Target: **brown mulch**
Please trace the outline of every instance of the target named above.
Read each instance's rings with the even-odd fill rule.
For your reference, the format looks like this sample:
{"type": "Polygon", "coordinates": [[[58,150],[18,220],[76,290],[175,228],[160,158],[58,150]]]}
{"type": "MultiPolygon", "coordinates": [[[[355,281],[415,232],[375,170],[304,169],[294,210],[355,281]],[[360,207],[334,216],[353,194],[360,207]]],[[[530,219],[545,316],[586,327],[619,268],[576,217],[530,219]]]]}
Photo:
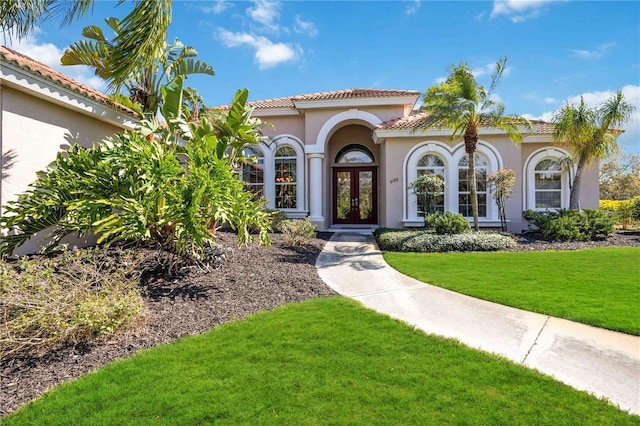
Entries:
{"type": "MultiPolygon", "coordinates": [[[[217,242],[230,249],[227,258],[217,270],[206,273],[191,270],[178,275],[167,275],[164,270],[153,266],[154,252],[150,253],[140,280],[147,305],[147,313],[141,322],[98,342],[77,344],[48,353],[41,357],[0,359],[0,415],[6,415],[52,387],[96,369],[114,360],[130,356],[140,350],[175,340],[180,337],[204,332],[224,323],[245,317],[259,311],[273,309],[284,304],[336,294],[319,279],[315,265],[316,259],[331,234],[319,233],[317,238],[301,247],[287,247],[281,234],[272,234],[272,248],[268,249],[252,244],[245,248],[237,248],[235,236],[228,232],[219,232],[217,242]]],[[[640,246],[640,231],[621,231],[601,241],[560,243],[542,241],[534,234],[519,236],[516,251],[541,250],[567,250],[601,246],[640,246]]]]}

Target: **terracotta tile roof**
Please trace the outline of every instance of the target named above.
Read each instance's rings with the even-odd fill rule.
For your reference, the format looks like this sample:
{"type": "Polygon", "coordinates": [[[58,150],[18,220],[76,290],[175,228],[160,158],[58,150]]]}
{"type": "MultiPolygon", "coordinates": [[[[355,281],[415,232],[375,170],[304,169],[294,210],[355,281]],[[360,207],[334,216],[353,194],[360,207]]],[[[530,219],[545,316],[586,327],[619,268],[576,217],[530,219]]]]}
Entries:
{"type": "Polygon", "coordinates": [[[70,89],[75,92],[88,97],[103,104],[134,116],[139,116],[136,112],[111,100],[104,94],[81,83],[59,72],[44,64],[11,49],[5,46],[0,46],[0,57],[4,60],[15,64],[20,67],[70,89]]]}
{"type": "Polygon", "coordinates": [[[257,109],[266,108],[295,108],[295,101],[312,101],[335,100],[350,99],[381,98],[395,97],[414,96],[418,97],[421,93],[417,91],[405,90],[375,89],[348,89],[336,91],[321,92],[278,98],[250,102],[249,104],[257,109]]]}
{"type": "MultiPolygon", "coordinates": [[[[378,125],[377,128],[383,130],[410,130],[416,127],[420,127],[426,118],[426,113],[416,110],[412,110],[408,116],[386,121],[378,125]]],[[[530,120],[533,125],[535,135],[552,135],[554,128],[552,124],[541,120],[530,120]]]]}
{"type": "Polygon", "coordinates": [[[426,113],[416,110],[412,110],[408,116],[403,117],[386,121],[378,125],[377,128],[383,130],[409,130],[420,125],[422,121],[424,121],[426,117],[426,113]]]}

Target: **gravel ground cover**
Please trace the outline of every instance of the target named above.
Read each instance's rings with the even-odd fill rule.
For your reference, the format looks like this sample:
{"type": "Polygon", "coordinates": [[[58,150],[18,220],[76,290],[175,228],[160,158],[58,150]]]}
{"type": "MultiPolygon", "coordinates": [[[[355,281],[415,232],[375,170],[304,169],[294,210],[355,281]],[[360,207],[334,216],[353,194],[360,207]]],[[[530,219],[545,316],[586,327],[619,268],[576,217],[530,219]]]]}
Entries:
{"type": "MultiPolygon", "coordinates": [[[[315,265],[316,259],[331,234],[319,233],[317,238],[300,247],[288,247],[282,235],[272,234],[272,249],[259,247],[254,243],[244,248],[238,248],[234,234],[227,232],[218,232],[217,243],[229,248],[227,258],[218,269],[207,273],[188,271],[175,275],[167,275],[165,271],[155,266],[154,258],[158,254],[148,251],[147,261],[141,265],[141,284],[148,309],[143,318],[134,325],[97,342],[72,345],[48,353],[41,357],[25,357],[0,360],[0,415],[5,415],[54,386],[96,369],[112,361],[129,356],[142,349],[169,342],[181,337],[204,332],[220,324],[245,317],[259,311],[273,309],[280,305],[317,297],[324,297],[336,294],[318,276],[315,265]]],[[[601,241],[557,243],[542,241],[534,234],[518,236],[518,246],[511,251],[550,250],[568,250],[604,246],[640,246],[640,231],[621,231],[601,241]]]]}

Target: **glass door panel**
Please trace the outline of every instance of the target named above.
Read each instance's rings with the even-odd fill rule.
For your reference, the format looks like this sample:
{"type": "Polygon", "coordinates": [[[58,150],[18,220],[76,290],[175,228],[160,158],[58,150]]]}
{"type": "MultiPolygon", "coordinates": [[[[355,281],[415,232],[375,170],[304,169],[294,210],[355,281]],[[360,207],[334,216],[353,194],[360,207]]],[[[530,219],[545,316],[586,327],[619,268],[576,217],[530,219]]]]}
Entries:
{"type": "Polygon", "coordinates": [[[373,213],[373,171],[359,171],[358,174],[359,177],[358,182],[358,195],[357,199],[358,215],[359,220],[369,221],[374,218],[373,213]]]}
{"type": "Polygon", "coordinates": [[[348,171],[339,171],[336,175],[337,186],[336,193],[337,198],[336,215],[336,219],[341,220],[349,220],[351,217],[351,173],[348,171]]]}

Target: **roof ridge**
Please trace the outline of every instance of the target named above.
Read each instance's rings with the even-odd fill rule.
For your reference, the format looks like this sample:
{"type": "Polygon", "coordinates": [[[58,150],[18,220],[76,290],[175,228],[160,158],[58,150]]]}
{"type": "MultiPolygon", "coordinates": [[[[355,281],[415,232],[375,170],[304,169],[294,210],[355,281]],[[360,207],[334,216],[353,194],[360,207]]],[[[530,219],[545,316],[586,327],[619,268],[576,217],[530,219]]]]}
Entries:
{"type": "Polygon", "coordinates": [[[0,45],[0,57],[7,61],[15,64],[19,67],[29,70],[31,73],[38,74],[45,78],[61,85],[77,93],[88,97],[103,104],[138,117],[138,113],[127,107],[112,100],[105,94],[87,85],[76,80],[61,72],[54,69],[48,65],[34,59],[22,53],[3,45],[0,45]]]}

